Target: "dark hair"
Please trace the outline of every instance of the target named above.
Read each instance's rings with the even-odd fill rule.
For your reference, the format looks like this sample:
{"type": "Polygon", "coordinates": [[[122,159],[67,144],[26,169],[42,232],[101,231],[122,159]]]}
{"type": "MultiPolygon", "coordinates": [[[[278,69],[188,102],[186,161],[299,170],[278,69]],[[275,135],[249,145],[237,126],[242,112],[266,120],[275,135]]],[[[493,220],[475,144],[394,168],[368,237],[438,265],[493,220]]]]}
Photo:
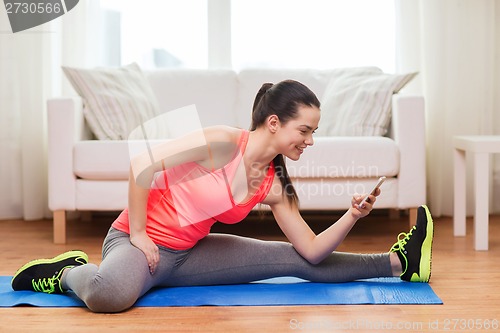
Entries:
{"type": "MultiPolygon", "coordinates": [[[[317,97],[310,89],[300,82],[292,80],[285,80],[276,84],[268,83],[264,83],[256,95],[253,107],[251,127],[252,131],[263,124],[270,115],[276,115],[282,124],[286,123],[297,116],[298,106],[314,106],[320,109],[320,103],[317,97]]],[[[276,172],[283,188],[283,194],[287,197],[289,204],[294,204],[298,206],[298,196],[289,177],[282,154],[278,154],[273,160],[276,172]]]]}

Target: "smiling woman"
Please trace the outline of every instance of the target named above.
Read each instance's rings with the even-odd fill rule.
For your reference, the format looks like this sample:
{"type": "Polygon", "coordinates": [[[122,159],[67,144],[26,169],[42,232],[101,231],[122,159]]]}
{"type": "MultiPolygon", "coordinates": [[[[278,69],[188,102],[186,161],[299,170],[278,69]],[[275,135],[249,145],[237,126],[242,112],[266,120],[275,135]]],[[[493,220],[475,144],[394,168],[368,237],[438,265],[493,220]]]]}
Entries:
{"type": "Polygon", "coordinates": [[[407,281],[429,282],[433,231],[432,217],[425,205],[418,209],[417,224],[391,248],[390,253],[368,254],[343,253],[335,251],[359,219],[368,215],[376,202],[380,189],[364,195],[352,195],[347,212],[321,233],[315,234],[301,215],[295,190],[287,173],[283,158],[300,159],[303,150],[314,143],[312,136],[319,123],[320,104],[315,94],[301,82],[286,79],[275,84],[263,84],[255,98],[250,131],[228,126],[203,128],[204,145],[200,146],[188,135],[170,140],[152,148],[152,154],[140,154],[132,159],[128,184],[128,205],[114,221],[104,242],[101,267],[88,263],[88,256],[82,251],[70,251],[52,259],[31,261],[21,267],[12,278],[12,289],[61,294],[71,289],[93,312],[117,312],[127,310],[152,287],[162,287],[244,283],[280,276],[293,276],[315,282],[343,282],[366,278],[398,276],[407,281]],[[242,222],[255,206],[261,203],[268,205],[277,224],[290,242],[267,241],[210,232],[216,222],[231,224],[242,222]],[[145,166],[139,175],[134,168],[138,165],[145,166]],[[138,163],[145,158],[151,163],[138,163]]]}
{"type": "Polygon", "coordinates": [[[314,93],[308,88],[299,82],[291,80],[287,80],[275,85],[268,83],[263,84],[256,96],[253,107],[252,117],[251,130],[255,131],[260,127],[267,125],[274,134],[281,132],[280,135],[275,135],[274,140],[275,141],[280,153],[273,158],[273,162],[282,187],[289,203],[294,204],[298,204],[298,197],[296,192],[291,183],[284,161],[284,156],[297,161],[307,145],[313,145],[312,133],[317,128],[319,121],[319,112],[320,102],[314,93]]]}

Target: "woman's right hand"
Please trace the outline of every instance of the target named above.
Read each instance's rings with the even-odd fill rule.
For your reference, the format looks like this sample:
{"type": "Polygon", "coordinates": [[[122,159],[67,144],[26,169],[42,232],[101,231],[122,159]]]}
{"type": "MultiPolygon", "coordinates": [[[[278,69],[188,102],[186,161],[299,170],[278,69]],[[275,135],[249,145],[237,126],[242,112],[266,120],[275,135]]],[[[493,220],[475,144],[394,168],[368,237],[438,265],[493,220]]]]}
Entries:
{"type": "Polygon", "coordinates": [[[150,238],[145,231],[143,232],[135,233],[131,233],[130,238],[131,243],[136,247],[142,251],[146,257],[151,275],[155,272],[159,262],[159,248],[150,238]]]}

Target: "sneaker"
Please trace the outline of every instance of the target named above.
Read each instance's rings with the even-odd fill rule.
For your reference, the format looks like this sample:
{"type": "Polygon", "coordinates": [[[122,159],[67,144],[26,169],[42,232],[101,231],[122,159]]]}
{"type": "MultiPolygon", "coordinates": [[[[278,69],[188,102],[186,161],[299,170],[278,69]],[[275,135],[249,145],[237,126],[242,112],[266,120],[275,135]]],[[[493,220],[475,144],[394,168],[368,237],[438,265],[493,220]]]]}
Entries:
{"type": "Polygon", "coordinates": [[[11,283],[14,291],[27,290],[48,293],[48,294],[65,292],[61,285],[61,279],[62,273],[65,268],[70,268],[88,263],[88,258],[87,254],[81,251],[70,251],[50,259],[41,259],[30,261],[18,270],[14,276],[11,283]]]}
{"type": "Polygon", "coordinates": [[[433,234],[434,230],[432,217],[427,206],[423,205],[418,208],[416,225],[407,233],[402,233],[398,235],[398,241],[392,247],[390,252],[396,252],[402,264],[403,272],[400,276],[402,280],[413,282],[428,282],[431,275],[431,263],[433,234]]]}

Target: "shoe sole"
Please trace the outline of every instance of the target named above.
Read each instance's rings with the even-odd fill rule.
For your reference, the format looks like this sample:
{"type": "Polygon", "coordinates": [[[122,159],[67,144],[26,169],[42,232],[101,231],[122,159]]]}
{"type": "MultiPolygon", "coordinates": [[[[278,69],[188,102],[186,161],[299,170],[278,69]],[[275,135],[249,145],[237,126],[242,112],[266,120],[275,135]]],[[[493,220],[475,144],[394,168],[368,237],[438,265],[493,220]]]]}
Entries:
{"type": "Polygon", "coordinates": [[[414,282],[429,282],[431,274],[432,256],[432,248],[434,229],[433,220],[429,210],[427,206],[423,205],[426,215],[427,222],[426,229],[426,236],[422,245],[421,250],[422,256],[420,262],[419,270],[421,275],[419,276],[413,275],[411,279],[414,282]]]}
{"type": "Polygon", "coordinates": [[[41,264],[51,264],[68,259],[74,257],[78,257],[83,258],[82,264],[88,263],[88,256],[84,251],[72,250],[74,251],[69,251],[59,255],[51,259],[39,259],[33,260],[27,263],[19,269],[13,277],[12,283],[18,275],[25,270],[33,266],[41,264]]]}

